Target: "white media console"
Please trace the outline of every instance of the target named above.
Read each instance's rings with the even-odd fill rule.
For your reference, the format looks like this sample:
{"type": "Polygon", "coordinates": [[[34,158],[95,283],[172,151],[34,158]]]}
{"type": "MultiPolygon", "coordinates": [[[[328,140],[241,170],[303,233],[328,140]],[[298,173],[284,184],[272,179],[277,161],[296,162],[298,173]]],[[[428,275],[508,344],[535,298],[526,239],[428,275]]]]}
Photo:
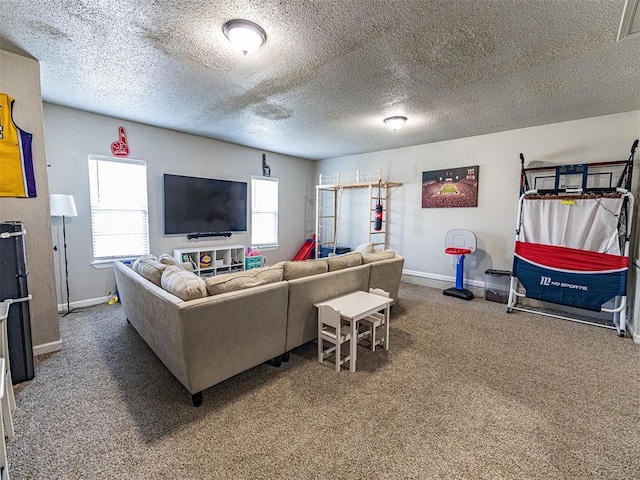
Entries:
{"type": "Polygon", "coordinates": [[[197,248],[173,249],[173,257],[180,262],[191,262],[195,273],[204,278],[227,273],[241,271],[245,269],[245,255],[246,247],[243,245],[226,245],[222,246],[201,246],[197,248]]]}

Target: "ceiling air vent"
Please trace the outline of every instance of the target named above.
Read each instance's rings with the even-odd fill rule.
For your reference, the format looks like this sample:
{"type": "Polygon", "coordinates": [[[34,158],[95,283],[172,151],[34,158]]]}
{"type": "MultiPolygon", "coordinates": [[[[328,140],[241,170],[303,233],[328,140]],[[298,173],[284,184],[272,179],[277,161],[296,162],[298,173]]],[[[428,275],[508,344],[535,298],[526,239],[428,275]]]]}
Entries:
{"type": "Polygon", "coordinates": [[[638,8],[640,0],[626,0],[620,25],[617,37],[617,41],[620,42],[625,37],[629,35],[640,33],[640,11],[638,8]]]}

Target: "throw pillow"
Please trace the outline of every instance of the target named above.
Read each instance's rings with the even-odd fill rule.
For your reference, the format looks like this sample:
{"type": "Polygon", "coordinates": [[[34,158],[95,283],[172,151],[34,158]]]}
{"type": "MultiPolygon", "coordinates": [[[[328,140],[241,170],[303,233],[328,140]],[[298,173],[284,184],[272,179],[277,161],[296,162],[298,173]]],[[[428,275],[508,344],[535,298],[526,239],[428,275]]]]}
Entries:
{"type": "Polygon", "coordinates": [[[138,265],[138,273],[146,279],[152,282],[158,286],[161,286],[161,278],[162,274],[167,267],[167,265],[162,264],[156,260],[150,259],[141,259],[138,265]]]}
{"type": "Polygon", "coordinates": [[[176,266],[182,268],[184,268],[183,264],[174,258],[174,257],[167,254],[161,254],[159,258],[159,262],[168,266],[176,266]]]}
{"type": "Polygon", "coordinates": [[[374,244],[373,242],[370,242],[359,245],[354,251],[359,252],[364,255],[365,254],[373,253],[374,249],[374,244]]]}
{"type": "Polygon", "coordinates": [[[156,256],[150,255],[143,255],[139,257],[133,262],[131,269],[137,273],[139,273],[138,270],[139,262],[142,260],[147,259],[158,260],[156,256]]]}
{"type": "Polygon", "coordinates": [[[182,262],[181,267],[186,270],[192,272],[194,272],[194,268],[193,263],[189,262],[182,262]]]}
{"type": "Polygon", "coordinates": [[[161,278],[161,287],[168,292],[176,296],[185,301],[206,297],[207,291],[204,280],[194,273],[186,270],[178,266],[166,266],[161,278]]]}
{"type": "Polygon", "coordinates": [[[355,266],[362,265],[362,254],[359,252],[350,252],[345,254],[327,258],[328,269],[330,272],[339,270],[355,266]]]}
{"type": "Polygon", "coordinates": [[[292,261],[286,262],[283,266],[283,280],[291,280],[318,274],[325,273],[328,271],[327,261],[323,259],[310,259],[312,260],[298,261],[292,261]]]}
{"type": "Polygon", "coordinates": [[[229,274],[225,274],[207,278],[205,282],[209,295],[213,295],[235,291],[276,282],[282,281],[283,277],[283,271],[282,267],[271,266],[253,269],[229,274]]]}
{"type": "Polygon", "coordinates": [[[367,254],[362,257],[363,264],[367,264],[379,261],[384,260],[395,258],[395,252],[391,251],[382,251],[384,252],[372,253],[367,254]]]}

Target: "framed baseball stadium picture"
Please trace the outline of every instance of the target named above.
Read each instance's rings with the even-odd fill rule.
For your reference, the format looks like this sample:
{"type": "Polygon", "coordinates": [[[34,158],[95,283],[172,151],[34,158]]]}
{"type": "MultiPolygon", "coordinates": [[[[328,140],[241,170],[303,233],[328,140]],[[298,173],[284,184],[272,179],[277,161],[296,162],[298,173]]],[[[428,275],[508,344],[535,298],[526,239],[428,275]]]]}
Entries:
{"type": "Polygon", "coordinates": [[[478,197],[478,176],[479,166],[462,167],[450,168],[442,170],[428,171],[422,173],[422,208],[477,207],[478,197]]]}

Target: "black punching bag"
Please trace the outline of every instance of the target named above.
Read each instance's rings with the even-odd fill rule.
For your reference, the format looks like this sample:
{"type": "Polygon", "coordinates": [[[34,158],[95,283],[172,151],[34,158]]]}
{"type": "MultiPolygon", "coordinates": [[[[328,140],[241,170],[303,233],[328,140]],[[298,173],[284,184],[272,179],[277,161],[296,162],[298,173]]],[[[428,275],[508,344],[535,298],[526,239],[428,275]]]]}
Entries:
{"type": "Polygon", "coordinates": [[[382,228],[383,207],[381,200],[381,183],[379,180],[378,191],[378,196],[377,203],[375,209],[375,216],[374,229],[379,232],[382,228]]]}

